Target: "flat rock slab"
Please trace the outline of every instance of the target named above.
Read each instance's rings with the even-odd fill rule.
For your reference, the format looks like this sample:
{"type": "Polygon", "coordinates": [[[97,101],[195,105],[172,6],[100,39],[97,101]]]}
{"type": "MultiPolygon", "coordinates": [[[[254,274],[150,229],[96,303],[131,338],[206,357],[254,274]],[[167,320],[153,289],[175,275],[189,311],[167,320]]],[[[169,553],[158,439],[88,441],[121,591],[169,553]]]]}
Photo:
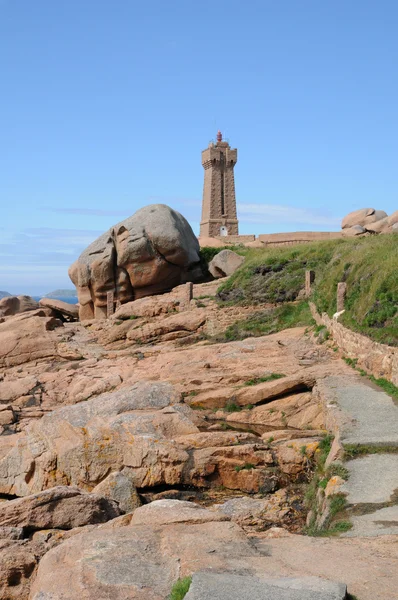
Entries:
{"type": "Polygon", "coordinates": [[[44,306],[45,307],[50,308],[62,314],[70,317],[77,320],[78,319],[79,307],[75,304],[68,303],[57,299],[42,298],[39,302],[40,306],[44,306]]]}
{"type": "Polygon", "coordinates": [[[398,505],[395,505],[377,510],[371,514],[367,514],[355,517],[351,517],[351,521],[353,525],[352,529],[345,533],[339,537],[372,537],[384,535],[398,535],[398,505]]]}
{"type": "Polygon", "coordinates": [[[245,598],[252,600],[345,600],[347,590],[345,585],[313,577],[293,578],[260,578],[248,575],[238,575],[231,573],[220,573],[200,572],[194,574],[190,588],[184,600],[239,600],[245,598]]]}
{"type": "Polygon", "coordinates": [[[324,379],[323,386],[326,393],[329,411],[336,411],[340,409],[341,415],[336,415],[336,420],[341,422],[340,432],[343,444],[372,444],[381,446],[386,445],[398,446],[398,407],[394,403],[391,397],[384,392],[366,383],[360,377],[341,377],[331,376],[324,379]]]}
{"type": "Polygon", "coordinates": [[[371,503],[373,504],[389,502],[392,498],[394,491],[398,490],[398,454],[373,454],[344,463],[349,472],[349,480],[342,486],[341,492],[347,495],[347,500],[349,504],[371,503]]]}

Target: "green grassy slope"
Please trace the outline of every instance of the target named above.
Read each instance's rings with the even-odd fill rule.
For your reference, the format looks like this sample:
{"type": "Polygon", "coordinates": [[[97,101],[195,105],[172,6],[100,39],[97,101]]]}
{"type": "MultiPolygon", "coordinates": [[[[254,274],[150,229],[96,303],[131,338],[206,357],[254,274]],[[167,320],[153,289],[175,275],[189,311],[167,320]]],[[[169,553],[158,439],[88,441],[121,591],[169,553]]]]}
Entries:
{"type": "Polygon", "coordinates": [[[305,270],[310,269],[315,271],[316,275],[312,298],[320,312],[327,312],[331,317],[336,311],[336,298],[337,282],[347,281],[346,313],[340,318],[343,324],[376,340],[388,344],[398,346],[398,236],[394,234],[361,238],[341,239],[287,247],[264,249],[248,249],[244,252],[246,259],[244,264],[219,290],[219,297],[224,302],[250,304],[272,303],[279,304],[295,300],[303,287],[305,270]]]}

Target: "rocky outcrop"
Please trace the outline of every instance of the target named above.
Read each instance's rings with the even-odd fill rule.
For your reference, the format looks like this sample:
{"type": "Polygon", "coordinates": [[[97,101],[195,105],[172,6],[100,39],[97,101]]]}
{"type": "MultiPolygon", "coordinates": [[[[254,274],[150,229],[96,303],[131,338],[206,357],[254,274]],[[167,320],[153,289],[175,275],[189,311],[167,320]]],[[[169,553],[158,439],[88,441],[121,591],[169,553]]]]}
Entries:
{"type": "Polygon", "coordinates": [[[75,535],[47,553],[41,561],[29,596],[30,600],[51,600],[55,598],[70,600],[81,597],[102,600],[162,600],[168,598],[174,583],[180,578],[193,574],[191,587],[186,597],[202,600],[214,599],[221,600],[241,600],[244,589],[244,597],[301,600],[344,600],[347,586],[315,577],[279,577],[267,575],[268,552],[251,541],[237,524],[230,522],[229,517],[219,512],[204,509],[192,503],[172,500],[160,500],[137,509],[129,526],[110,529],[105,526],[84,534],[75,535]]]}
{"type": "Polygon", "coordinates": [[[135,486],[132,482],[132,478],[128,476],[130,470],[125,470],[125,472],[112,472],[100,483],[93,489],[93,494],[99,494],[116,502],[121,511],[125,513],[131,512],[136,508],[141,505],[141,502],[135,486]]]}
{"type": "MultiPolygon", "coordinates": [[[[248,426],[261,425],[266,425],[274,427],[291,427],[297,429],[306,429],[307,427],[322,428],[324,425],[324,421],[321,404],[315,401],[311,393],[305,392],[304,393],[290,394],[285,397],[251,409],[233,412],[224,416],[228,422],[246,423],[248,426]]],[[[215,417],[219,417],[224,413],[215,413],[215,417]]],[[[268,437],[273,435],[271,431],[268,437]]]]}
{"type": "Polygon", "coordinates": [[[80,404],[60,408],[29,424],[23,433],[0,438],[0,493],[24,496],[58,485],[75,485],[89,491],[106,478],[110,471],[120,471],[124,468],[132,473],[131,481],[138,487],[180,483],[183,467],[188,458],[188,454],[171,441],[174,436],[197,432],[197,428],[185,414],[187,407],[171,406],[180,399],[170,384],[141,382],[136,385],[121,389],[117,392],[104,394],[80,404]]]}
{"type": "Polygon", "coordinates": [[[68,303],[60,300],[47,298],[42,298],[39,302],[40,306],[44,306],[53,310],[57,316],[66,317],[70,320],[77,320],[79,311],[77,305],[68,303]]]}
{"type": "Polygon", "coordinates": [[[9,296],[5,297],[0,300],[0,317],[10,316],[39,308],[39,303],[29,296],[22,295],[20,296],[9,296]]]}
{"type": "Polygon", "coordinates": [[[142,298],[122,305],[118,308],[114,314],[114,319],[117,320],[132,319],[136,317],[152,317],[175,311],[179,305],[179,300],[169,294],[163,296],[155,296],[142,298]]]}
{"type": "Polygon", "coordinates": [[[244,261],[244,257],[228,249],[224,249],[216,255],[210,262],[208,267],[210,272],[212,276],[216,278],[220,278],[231,275],[242,265],[244,261]]]}
{"type": "Polygon", "coordinates": [[[132,327],[127,334],[127,339],[131,341],[137,341],[141,343],[146,343],[158,339],[169,340],[187,336],[197,331],[205,323],[207,315],[205,310],[199,309],[169,316],[162,320],[157,322],[149,323],[143,326],[132,327]]]}
{"type": "Polygon", "coordinates": [[[289,526],[294,520],[295,514],[293,506],[299,502],[298,496],[289,493],[286,489],[280,489],[264,498],[244,496],[237,497],[226,500],[224,503],[214,505],[212,509],[222,513],[248,531],[263,531],[273,525],[285,525],[289,526]]]}
{"type": "Polygon", "coordinates": [[[30,596],[31,600],[48,600],[61,597],[67,600],[81,597],[120,600],[128,599],[145,600],[163,600],[168,596],[175,581],[182,575],[189,574],[201,568],[211,567],[218,570],[230,565],[244,564],[246,559],[262,556],[248,540],[243,531],[224,516],[199,507],[195,504],[170,500],[154,502],[135,511],[133,515],[134,521],[130,526],[113,529],[102,529],[74,537],[48,552],[42,560],[30,596]]]}
{"type": "Polygon", "coordinates": [[[79,313],[81,320],[107,317],[107,292],[113,292],[115,300],[123,304],[142,297],[164,292],[184,282],[201,276],[199,249],[199,243],[189,224],[183,216],[165,205],[157,204],[142,208],[131,217],[117,224],[91,244],[69,269],[69,276],[76,286],[80,305],[79,313]]]}
{"type": "Polygon", "coordinates": [[[62,322],[54,317],[47,317],[45,312],[35,311],[32,313],[28,312],[9,318],[4,322],[0,324],[0,367],[9,367],[40,359],[47,358],[58,355],[56,340],[50,333],[56,328],[62,326],[62,322]]]}
{"type": "Polygon", "coordinates": [[[35,389],[38,383],[37,378],[32,376],[28,376],[19,378],[13,381],[4,381],[0,382],[0,404],[11,402],[21,397],[26,395],[30,395],[35,389]]]}
{"type": "Polygon", "coordinates": [[[64,529],[71,529],[85,525],[105,522],[120,515],[120,512],[116,503],[99,495],[85,493],[73,486],[58,486],[34,495],[19,499],[4,502],[1,506],[0,526],[14,527],[18,526],[30,531],[55,528],[64,529]]]}
{"type": "Polygon", "coordinates": [[[9,541],[4,539],[0,539],[0,598],[6,600],[27,600],[29,594],[31,578],[41,557],[46,550],[38,544],[27,544],[26,541],[9,541]]]}
{"type": "Polygon", "coordinates": [[[388,225],[394,228],[398,223],[398,210],[397,210],[388,217],[388,225]]]}
{"type": "MultiPolygon", "coordinates": [[[[0,438],[0,493],[26,496],[54,486],[69,484],[105,496],[117,502],[122,511],[130,511],[139,504],[135,488],[188,485],[204,489],[214,486],[251,493],[269,493],[279,487],[279,473],[297,474],[299,470],[285,469],[282,464],[290,461],[270,448],[267,440],[262,440],[248,432],[201,432],[196,423],[201,422],[198,414],[185,404],[179,403],[180,397],[168,383],[141,382],[75,405],[60,408],[27,425],[21,433],[0,438]]],[[[295,422],[286,406],[289,422],[295,422]]],[[[279,411],[281,422],[285,423],[284,412],[279,411]]],[[[292,413],[300,411],[300,407],[292,409],[292,413]]]]}
{"type": "Polygon", "coordinates": [[[254,405],[299,391],[312,389],[316,380],[314,374],[310,372],[305,372],[286,377],[282,377],[277,379],[238,389],[231,387],[220,388],[202,392],[186,400],[191,406],[205,408],[222,408],[229,402],[233,402],[240,406],[254,405]]]}
{"type": "Polygon", "coordinates": [[[392,227],[398,218],[394,217],[398,211],[389,217],[383,210],[377,210],[373,208],[365,208],[350,213],[343,218],[341,227],[347,233],[354,235],[359,235],[367,232],[380,233],[388,233],[392,231],[392,227]]]}

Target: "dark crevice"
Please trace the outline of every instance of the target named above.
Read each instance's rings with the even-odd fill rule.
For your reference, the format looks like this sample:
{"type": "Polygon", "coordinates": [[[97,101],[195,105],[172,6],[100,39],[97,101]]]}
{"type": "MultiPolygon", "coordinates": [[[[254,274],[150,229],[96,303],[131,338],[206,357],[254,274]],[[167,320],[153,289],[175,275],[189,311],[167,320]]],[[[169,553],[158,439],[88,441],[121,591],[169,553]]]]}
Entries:
{"type": "Polygon", "coordinates": [[[278,393],[256,403],[255,407],[264,405],[274,401],[279,400],[291,395],[306,392],[311,392],[313,387],[303,383],[301,383],[290,387],[282,392],[278,393]]]}
{"type": "Polygon", "coordinates": [[[160,495],[162,499],[172,499],[189,501],[200,502],[205,499],[204,492],[208,489],[204,487],[201,488],[190,485],[177,484],[173,485],[164,484],[156,486],[143,488],[138,488],[137,491],[142,504],[147,504],[159,498],[160,495]]]}
{"type": "Polygon", "coordinates": [[[17,495],[10,494],[0,493],[0,500],[13,500],[21,498],[17,495]]]}

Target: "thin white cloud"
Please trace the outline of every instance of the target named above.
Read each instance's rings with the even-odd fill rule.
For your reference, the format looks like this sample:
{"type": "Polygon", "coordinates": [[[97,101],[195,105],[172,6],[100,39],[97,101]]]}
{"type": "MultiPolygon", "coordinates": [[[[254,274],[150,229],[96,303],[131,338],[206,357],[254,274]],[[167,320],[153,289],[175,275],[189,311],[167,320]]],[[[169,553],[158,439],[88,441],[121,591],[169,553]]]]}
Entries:
{"type": "MultiPolygon", "coordinates": [[[[112,216],[129,218],[135,211],[132,207],[123,207],[116,209],[107,210],[101,209],[82,207],[54,207],[44,206],[40,210],[60,214],[64,214],[106,217],[112,216]]],[[[159,203],[171,206],[196,207],[201,207],[201,200],[192,198],[169,197],[159,196],[151,196],[146,199],[146,204],[159,203]]]]}
{"type": "Polygon", "coordinates": [[[130,215],[132,209],[107,210],[86,208],[82,207],[42,207],[41,210],[46,211],[57,213],[66,214],[71,214],[91,216],[118,216],[118,217],[122,216],[126,217],[130,215]]]}

